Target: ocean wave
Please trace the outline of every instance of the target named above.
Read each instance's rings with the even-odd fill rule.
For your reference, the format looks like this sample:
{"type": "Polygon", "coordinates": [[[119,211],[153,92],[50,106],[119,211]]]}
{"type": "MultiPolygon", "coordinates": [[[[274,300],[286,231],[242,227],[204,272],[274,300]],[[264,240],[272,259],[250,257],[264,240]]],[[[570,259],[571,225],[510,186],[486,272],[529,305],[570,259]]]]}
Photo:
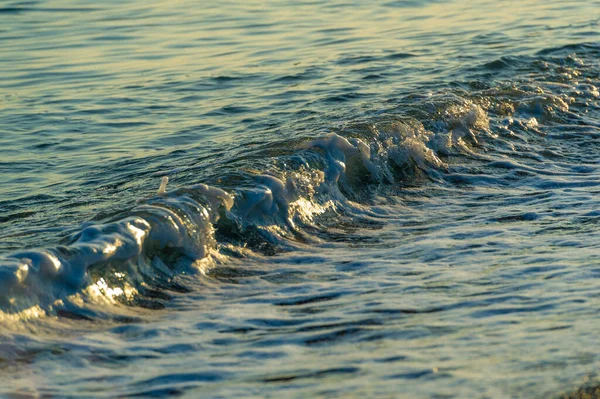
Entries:
{"type": "MultiPolygon", "coordinates": [[[[517,59],[502,68],[513,68],[512,80],[495,82],[495,86],[465,89],[447,89],[408,97],[394,110],[299,140],[290,148],[289,142],[281,143],[278,155],[264,154],[270,159],[271,169],[255,170],[252,164],[219,178],[221,188],[200,184],[170,190],[165,177],[154,197],[140,201],[132,209],[85,228],[68,239],[65,244],[43,249],[30,249],[7,254],[0,257],[0,307],[5,320],[58,313],[74,300],[148,307],[162,307],[161,292],[180,289],[176,278],[183,273],[203,273],[228,256],[243,256],[243,249],[269,254],[319,240],[335,225],[346,219],[357,225],[364,221],[385,219],[373,209],[381,197],[392,198],[406,186],[424,183],[452,184],[496,179],[492,176],[467,177],[456,164],[483,161],[494,167],[526,155],[529,142],[544,138],[544,126],[568,122],[595,126],[599,123],[581,111],[582,107],[598,107],[598,77],[590,63],[561,49],[532,58],[517,59]]],[[[484,65],[476,71],[481,72],[493,67],[484,65]]],[[[535,155],[544,158],[544,152],[535,155]]]]}

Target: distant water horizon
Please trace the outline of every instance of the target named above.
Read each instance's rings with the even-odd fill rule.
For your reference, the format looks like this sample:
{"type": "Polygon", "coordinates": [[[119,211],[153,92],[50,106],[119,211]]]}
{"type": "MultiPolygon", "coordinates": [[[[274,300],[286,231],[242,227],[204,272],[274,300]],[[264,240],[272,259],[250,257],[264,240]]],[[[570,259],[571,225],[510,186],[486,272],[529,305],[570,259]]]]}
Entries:
{"type": "Polygon", "coordinates": [[[238,397],[529,398],[598,396],[600,356],[597,315],[600,301],[600,1],[506,1],[426,0],[361,2],[340,0],[218,2],[168,1],[8,0],[0,5],[0,397],[238,397]]]}

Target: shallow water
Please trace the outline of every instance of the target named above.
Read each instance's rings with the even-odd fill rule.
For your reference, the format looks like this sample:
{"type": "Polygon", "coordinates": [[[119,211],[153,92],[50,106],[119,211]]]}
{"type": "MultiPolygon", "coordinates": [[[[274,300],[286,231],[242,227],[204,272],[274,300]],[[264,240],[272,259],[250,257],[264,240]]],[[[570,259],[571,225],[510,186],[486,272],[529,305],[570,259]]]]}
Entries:
{"type": "Polygon", "coordinates": [[[550,397],[600,382],[597,328],[600,246],[600,54],[598,1],[501,2],[433,1],[322,1],[218,3],[148,1],[106,2],[46,0],[0,4],[0,383],[0,395],[91,397],[183,395],[189,397],[550,397]]]}

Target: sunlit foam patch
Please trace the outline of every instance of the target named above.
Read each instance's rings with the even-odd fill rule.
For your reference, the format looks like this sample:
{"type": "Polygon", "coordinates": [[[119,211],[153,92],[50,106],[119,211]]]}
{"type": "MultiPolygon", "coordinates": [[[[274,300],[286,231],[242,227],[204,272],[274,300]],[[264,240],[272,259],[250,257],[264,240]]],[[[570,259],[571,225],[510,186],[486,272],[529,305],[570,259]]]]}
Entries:
{"type": "Polygon", "coordinates": [[[131,301],[138,293],[138,291],[126,281],[122,281],[122,286],[113,285],[108,283],[105,278],[101,277],[94,283],[87,287],[84,291],[93,301],[98,302],[105,301],[112,304],[115,304],[120,301],[131,301]]]}
{"type": "Polygon", "coordinates": [[[15,329],[13,328],[18,327],[20,322],[24,322],[38,319],[47,315],[47,312],[38,305],[33,305],[15,313],[0,311],[0,326],[4,326],[10,329],[15,329]]]}
{"type": "MultiPolygon", "coordinates": [[[[210,272],[210,270],[218,266],[226,263],[230,260],[229,256],[223,254],[220,250],[216,249],[210,249],[205,257],[195,260],[191,263],[191,267],[202,275],[204,276],[210,272]]],[[[239,253],[240,248],[232,246],[231,244],[223,245],[223,247],[230,246],[233,251],[229,252],[235,252],[239,253]]]]}
{"type": "Polygon", "coordinates": [[[298,217],[302,222],[307,223],[313,223],[316,217],[323,214],[328,210],[334,208],[334,204],[333,201],[328,201],[323,204],[316,203],[304,198],[300,198],[290,205],[293,212],[294,216],[298,217]]]}

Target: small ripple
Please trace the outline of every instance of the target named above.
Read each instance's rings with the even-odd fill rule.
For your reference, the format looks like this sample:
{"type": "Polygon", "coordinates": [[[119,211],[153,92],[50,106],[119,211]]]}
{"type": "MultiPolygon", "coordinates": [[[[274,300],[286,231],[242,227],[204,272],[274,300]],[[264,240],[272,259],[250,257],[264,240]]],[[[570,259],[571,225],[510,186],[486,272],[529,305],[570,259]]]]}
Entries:
{"type": "Polygon", "coordinates": [[[332,375],[342,375],[355,374],[360,372],[360,368],[356,367],[342,367],[338,368],[333,368],[316,371],[305,373],[297,372],[299,373],[280,374],[264,377],[260,381],[268,383],[283,383],[301,379],[319,379],[328,377],[332,375]]]}

